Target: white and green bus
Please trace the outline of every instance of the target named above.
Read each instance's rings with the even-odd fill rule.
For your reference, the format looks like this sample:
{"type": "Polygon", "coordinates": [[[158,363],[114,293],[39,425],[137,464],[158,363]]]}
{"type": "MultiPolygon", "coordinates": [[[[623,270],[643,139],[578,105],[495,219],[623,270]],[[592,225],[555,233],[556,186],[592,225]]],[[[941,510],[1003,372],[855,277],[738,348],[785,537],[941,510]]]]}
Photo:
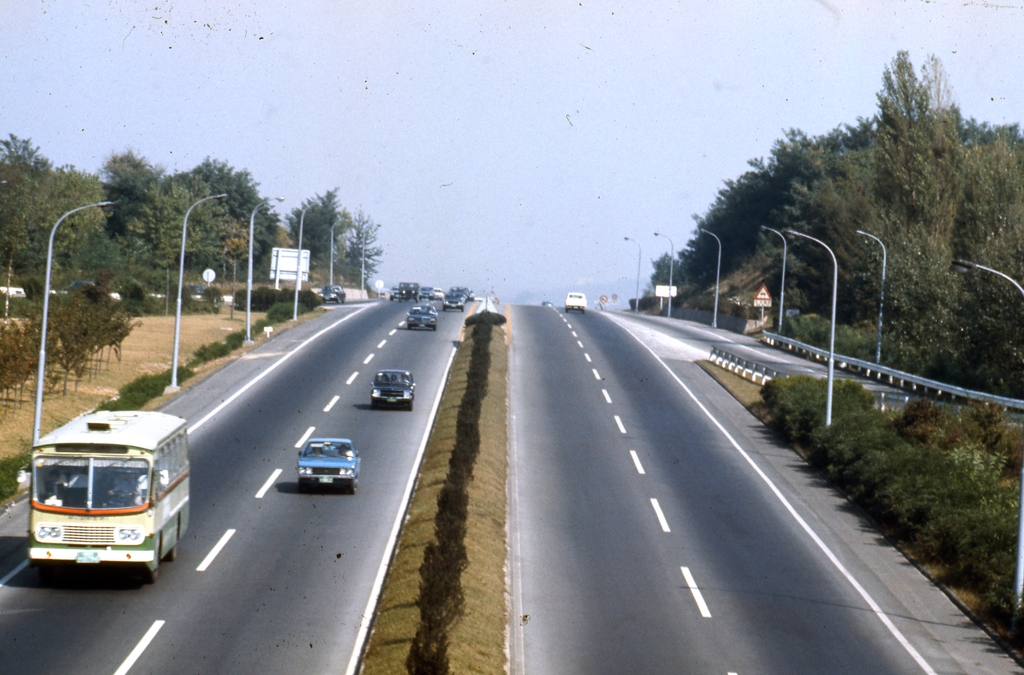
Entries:
{"type": "Polygon", "coordinates": [[[29,555],[30,564],[38,569],[42,582],[51,583],[59,567],[85,565],[120,566],[141,574],[147,583],[155,581],[160,562],[174,560],[177,544],[186,531],[189,518],[189,459],[186,420],[158,412],[104,411],[80,417],[41,438],[33,449],[29,555]]]}

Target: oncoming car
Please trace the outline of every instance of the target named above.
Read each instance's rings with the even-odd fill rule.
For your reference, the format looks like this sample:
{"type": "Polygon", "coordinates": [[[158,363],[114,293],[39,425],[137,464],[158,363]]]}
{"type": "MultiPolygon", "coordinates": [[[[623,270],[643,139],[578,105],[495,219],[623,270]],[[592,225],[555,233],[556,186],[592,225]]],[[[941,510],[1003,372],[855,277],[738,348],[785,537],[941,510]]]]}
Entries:
{"type": "Polygon", "coordinates": [[[406,407],[409,411],[413,410],[415,386],[413,375],[408,371],[394,369],[377,371],[372,384],[371,395],[371,408],[376,409],[383,405],[392,405],[406,407]]]}
{"type": "Polygon", "coordinates": [[[298,454],[297,472],[298,476],[298,488],[301,493],[312,487],[340,487],[348,490],[351,494],[355,494],[358,482],[360,463],[358,451],[354,448],[351,440],[342,438],[315,438],[309,440],[298,454]]]}
{"type": "Polygon", "coordinates": [[[437,312],[432,306],[424,305],[416,305],[410,309],[407,315],[406,323],[407,329],[412,329],[417,327],[437,330],[437,312]]]}
{"type": "Polygon", "coordinates": [[[578,311],[584,315],[587,303],[585,294],[576,292],[571,292],[567,294],[565,301],[565,312],[567,313],[572,310],[578,311]]]}

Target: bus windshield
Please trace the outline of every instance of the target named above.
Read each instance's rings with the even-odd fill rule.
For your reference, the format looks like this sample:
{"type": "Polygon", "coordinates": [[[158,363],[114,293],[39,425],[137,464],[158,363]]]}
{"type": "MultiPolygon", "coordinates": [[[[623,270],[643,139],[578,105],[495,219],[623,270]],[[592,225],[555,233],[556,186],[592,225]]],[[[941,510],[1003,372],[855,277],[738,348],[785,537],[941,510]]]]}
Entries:
{"type": "Polygon", "coordinates": [[[41,504],[70,508],[95,509],[119,509],[145,505],[149,498],[149,463],[144,459],[131,459],[40,457],[35,460],[34,471],[35,500],[41,504]]]}

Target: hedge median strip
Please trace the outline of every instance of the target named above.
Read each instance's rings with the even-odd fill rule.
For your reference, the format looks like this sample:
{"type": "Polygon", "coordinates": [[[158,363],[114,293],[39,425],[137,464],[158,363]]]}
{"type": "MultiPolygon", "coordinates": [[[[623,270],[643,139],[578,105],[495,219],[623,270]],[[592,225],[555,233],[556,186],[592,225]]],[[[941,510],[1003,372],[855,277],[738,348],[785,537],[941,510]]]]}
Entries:
{"type": "Polygon", "coordinates": [[[418,483],[381,600],[363,666],[364,674],[391,673],[504,672],[507,613],[505,598],[505,485],[507,466],[506,397],[507,356],[503,339],[492,340],[493,325],[505,322],[502,316],[487,312],[467,320],[468,340],[460,346],[427,449],[418,483]]]}

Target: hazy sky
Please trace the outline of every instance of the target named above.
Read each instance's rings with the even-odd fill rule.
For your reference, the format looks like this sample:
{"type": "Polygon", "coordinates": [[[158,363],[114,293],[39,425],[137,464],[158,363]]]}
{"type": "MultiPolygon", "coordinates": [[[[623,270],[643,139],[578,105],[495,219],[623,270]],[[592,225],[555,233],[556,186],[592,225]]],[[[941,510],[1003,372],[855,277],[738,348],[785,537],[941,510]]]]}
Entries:
{"type": "Polygon", "coordinates": [[[380,222],[385,257],[380,276],[389,286],[403,280],[491,289],[505,302],[561,301],[568,289],[633,296],[638,249],[623,236],[635,237],[643,247],[642,285],[650,275],[650,260],[668,250],[668,241],[652,234],[663,230],[682,248],[693,233],[692,213],[704,213],[725,181],[744,172],[748,159],[766,156],[786,128],[797,128],[814,135],[874,114],[883,71],[900,49],[908,50],[917,69],[931,53],[942,61],[963,114],[993,123],[1024,122],[1023,4],[952,1],[797,0],[642,2],[551,1],[473,2],[301,1],[219,2],[0,0],[0,134],[30,138],[52,161],[95,172],[109,154],[130,149],[171,171],[190,169],[209,155],[251,172],[266,195],[283,195],[282,215],[315,194],[337,187],[341,203],[380,222]]]}

